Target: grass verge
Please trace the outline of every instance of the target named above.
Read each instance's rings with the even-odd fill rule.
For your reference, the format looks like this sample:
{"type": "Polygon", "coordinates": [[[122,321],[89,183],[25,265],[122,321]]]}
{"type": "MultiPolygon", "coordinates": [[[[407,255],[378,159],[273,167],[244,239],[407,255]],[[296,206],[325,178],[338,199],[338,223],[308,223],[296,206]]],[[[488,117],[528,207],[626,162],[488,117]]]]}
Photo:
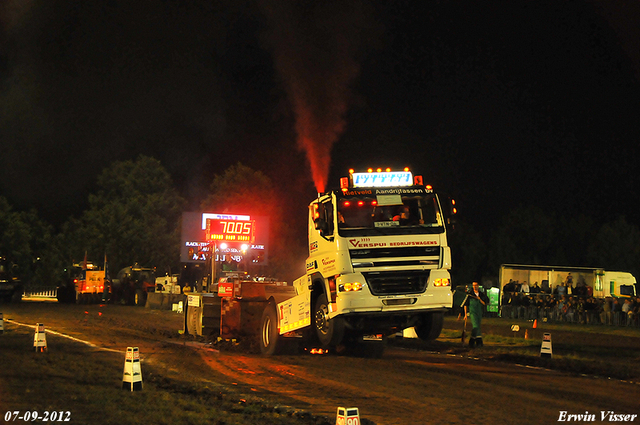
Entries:
{"type": "Polygon", "coordinates": [[[0,350],[2,354],[2,367],[0,373],[0,413],[3,419],[7,411],[18,411],[22,415],[27,411],[38,411],[41,417],[45,412],[69,412],[70,423],[101,425],[130,423],[227,425],[236,424],[299,424],[328,425],[334,423],[326,417],[314,416],[306,412],[277,407],[268,406],[259,400],[249,400],[222,387],[164,375],[162,369],[143,363],[143,390],[133,392],[121,389],[125,354],[96,350],[82,344],[48,334],[47,339],[49,347],[55,346],[55,350],[43,353],[36,353],[33,348],[33,332],[29,329],[5,324],[5,333],[0,336],[0,350]]]}

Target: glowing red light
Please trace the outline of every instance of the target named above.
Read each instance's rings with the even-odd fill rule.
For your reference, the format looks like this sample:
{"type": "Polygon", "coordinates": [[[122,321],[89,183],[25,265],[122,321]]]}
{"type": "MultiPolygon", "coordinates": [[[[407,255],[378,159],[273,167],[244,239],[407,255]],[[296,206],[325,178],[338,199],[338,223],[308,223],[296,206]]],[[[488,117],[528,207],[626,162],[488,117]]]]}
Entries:
{"type": "Polygon", "coordinates": [[[350,202],[349,201],[345,201],[343,204],[343,206],[347,207],[350,206],[350,202]]]}
{"type": "Polygon", "coordinates": [[[363,206],[364,205],[364,201],[358,201],[358,206],[363,206]]]}
{"type": "Polygon", "coordinates": [[[377,201],[375,200],[374,199],[371,203],[371,205],[375,206],[376,204],[377,206],[377,201]]]}

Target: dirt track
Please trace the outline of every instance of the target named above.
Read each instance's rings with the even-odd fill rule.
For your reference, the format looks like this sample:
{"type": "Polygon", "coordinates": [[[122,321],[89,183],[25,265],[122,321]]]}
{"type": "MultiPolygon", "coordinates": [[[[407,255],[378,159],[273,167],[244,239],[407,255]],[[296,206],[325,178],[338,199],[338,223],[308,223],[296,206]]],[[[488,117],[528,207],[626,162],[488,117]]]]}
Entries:
{"type": "MultiPolygon", "coordinates": [[[[175,313],[120,306],[82,306],[36,303],[24,303],[16,306],[3,306],[4,318],[31,324],[42,322],[50,329],[87,340],[101,347],[125,351],[127,346],[139,346],[146,367],[169,379],[192,379],[235,389],[248,397],[258,397],[273,405],[282,404],[332,417],[338,406],[359,407],[361,416],[379,424],[440,423],[528,423],[535,424],[556,422],[561,411],[580,413],[614,410],[618,413],[639,413],[640,385],[616,380],[581,376],[499,362],[487,362],[463,356],[394,347],[388,349],[381,360],[331,355],[308,355],[265,357],[245,353],[186,348],[181,345],[188,340],[177,335],[177,330],[182,328],[182,318],[175,313]],[[479,403],[474,412],[468,409],[472,399],[479,403]]],[[[612,341],[625,340],[614,336],[612,341]]]]}

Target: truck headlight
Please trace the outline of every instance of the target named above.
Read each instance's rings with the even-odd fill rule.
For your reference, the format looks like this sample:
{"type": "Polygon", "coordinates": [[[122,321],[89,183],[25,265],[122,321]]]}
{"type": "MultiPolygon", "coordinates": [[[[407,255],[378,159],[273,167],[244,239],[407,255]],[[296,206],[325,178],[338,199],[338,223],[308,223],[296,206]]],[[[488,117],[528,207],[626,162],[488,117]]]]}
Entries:
{"type": "Polygon", "coordinates": [[[439,278],[434,280],[434,286],[437,287],[443,287],[450,286],[450,280],[447,278],[439,278]]]}
{"type": "Polygon", "coordinates": [[[362,291],[362,285],[360,282],[356,282],[352,283],[351,282],[347,282],[339,285],[338,288],[340,292],[362,291]]]}

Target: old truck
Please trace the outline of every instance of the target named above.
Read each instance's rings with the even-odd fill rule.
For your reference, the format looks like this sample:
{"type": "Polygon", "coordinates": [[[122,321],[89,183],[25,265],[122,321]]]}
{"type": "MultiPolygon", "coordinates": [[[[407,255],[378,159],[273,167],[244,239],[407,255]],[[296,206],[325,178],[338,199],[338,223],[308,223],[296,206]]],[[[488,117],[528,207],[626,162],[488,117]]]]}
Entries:
{"type": "Polygon", "coordinates": [[[144,306],[146,302],[148,293],[155,292],[156,286],[155,268],[144,268],[135,263],[133,266],[129,266],[122,269],[117,273],[117,278],[113,280],[112,288],[114,301],[139,306],[144,306]]]}
{"type": "Polygon", "coordinates": [[[386,336],[413,327],[418,337],[424,340],[435,340],[441,332],[444,313],[453,306],[450,274],[451,254],[447,239],[447,225],[452,223],[455,212],[454,201],[448,200],[444,209],[432,186],[423,184],[422,176],[413,176],[410,170],[398,171],[369,170],[360,174],[351,169],[348,176],[341,179],[340,189],[321,194],[310,203],[308,213],[308,243],[309,255],[306,261],[306,273],[292,283],[296,294],[281,302],[271,297],[262,315],[260,335],[261,353],[269,355],[278,352],[284,336],[301,336],[303,340],[326,349],[379,342],[382,347],[386,336]]]}
{"type": "Polygon", "coordinates": [[[94,262],[85,261],[82,263],[75,263],[64,270],[63,283],[57,289],[57,298],[60,303],[67,303],[88,304],[99,303],[108,299],[110,294],[110,287],[109,282],[105,280],[105,270],[101,270],[94,262]]]}
{"type": "Polygon", "coordinates": [[[5,257],[0,255],[0,301],[9,302],[21,302],[23,291],[23,285],[16,273],[17,266],[5,257]]]}

